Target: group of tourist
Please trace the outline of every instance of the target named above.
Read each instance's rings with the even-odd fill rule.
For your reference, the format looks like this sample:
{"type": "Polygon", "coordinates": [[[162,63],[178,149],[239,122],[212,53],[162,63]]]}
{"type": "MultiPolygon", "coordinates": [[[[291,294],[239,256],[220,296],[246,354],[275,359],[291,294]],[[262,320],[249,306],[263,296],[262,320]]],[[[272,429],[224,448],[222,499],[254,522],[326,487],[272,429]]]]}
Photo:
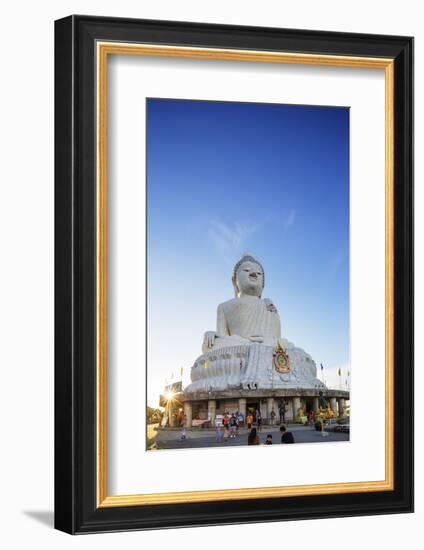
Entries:
{"type": "Polygon", "coordinates": [[[244,424],[244,414],[236,412],[230,415],[227,413],[223,416],[222,423],[217,421],[216,426],[216,437],[217,441],[228,438],[233,438],[237,437],[240,426],[241,428],[244,424]]]}
{"type": "Polygon", "coordinates": [[[238,435],[239,428],[247,426],[247,429],[251,429],[253,424],[256,423],[258,431],[261,431],[262,425],[262,416],[261,411],[257,410],[253,413],[249,410],[245,417],[243,413],[237,411],[236,413],[228,414],[230,413],[225,413],[222,419],[222,426],[220,421],[216,423],[217,433],[217,438],[226,435],[233,439],[238,435]],[[223,428],[224,432],[221,431],[221,427],[223,428]]]}
{"type": "MultiPolygon", "coordinates": [[[[294,437],[291,431],[287,431],[286,425],[280,425],[281,439],[281,443],[288,444],[295,443],[294,437]]],[[[249,434],[248,439],[248,445],[259,445],[260,443],[259,436],[256,428],[252,428],[249,434]]],[[[267,434],[267,436],[264,444],[269,445],[273,444],[273,438],[272,434],[267,434]]]]}
{"type": "MultiPolygon", "coordinates": [[[[216,427],[216,441],[220,442],[224,440],[236,438],[238,436],[240,428],[246,425],[247,429],[250,430],[248,437],[248,445],[259,445],[259,433],[262,429],[262,413],[257,409],[253,414],[250,410],[245,418],[243,414],[238,412],[230,414],[226,413],[223,417],[222,422],[217,422],[216,427]],[[256,427],[252,427],[254,423],[256,423],[256,427]]],[[[293,434],[286,429],[285,425],[280,426],[281,438],[281,443],[294,443],[294,439],[293,434]]],[[[265,442],[266,445],[273,444],[272,434],[267,434],[265,442]]]]}

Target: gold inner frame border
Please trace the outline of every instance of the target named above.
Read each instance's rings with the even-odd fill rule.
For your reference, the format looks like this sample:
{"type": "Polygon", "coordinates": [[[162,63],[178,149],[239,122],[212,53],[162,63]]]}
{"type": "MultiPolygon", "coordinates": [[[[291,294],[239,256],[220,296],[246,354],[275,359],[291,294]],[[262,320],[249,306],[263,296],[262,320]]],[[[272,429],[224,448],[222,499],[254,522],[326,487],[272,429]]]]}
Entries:
{"type": "Polygon", "coordinates": [[[97,102],[97,118],[96,122],[97,138],[96,180],[97,194],[97,253],[96,257],[97,295],[96,377],[97,381],[96,439],[97,507],[114,507],[265,498],[270,498],[383,491],[394,490],[394,60],[390,58],[380,58],[228,49],[155,45],[149,44],[96,41],[97,80],[96,98],[97,102]],[[244,488],[234,489],[121,495],[109,496],[107,490],[107,77],[108,55],[128,55],[223,60],[342,67],[384,69],[385,73],[385,401],[386,405],[385,424],[385,480],[307,485],[244,488]]]}

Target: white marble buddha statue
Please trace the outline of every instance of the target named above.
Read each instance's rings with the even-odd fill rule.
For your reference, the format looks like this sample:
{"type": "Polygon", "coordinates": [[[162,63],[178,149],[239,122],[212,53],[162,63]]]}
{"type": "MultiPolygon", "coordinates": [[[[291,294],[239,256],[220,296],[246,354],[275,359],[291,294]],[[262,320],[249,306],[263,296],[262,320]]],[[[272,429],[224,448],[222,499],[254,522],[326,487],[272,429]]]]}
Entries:
{"type": "Polygon", "coordinates": [[[183,390],[188,394],[198,392],[236,388],[250,391],[252,388],[261,389],[272,389],[294,387],[316,388],[321,383],[316,377],[316,365],[309,354],[281,337],[281,327],[279,315],[275,306],[270,299],[262,298],[264,283],[264,271],[262,266],[250,253],[245,253],[235,266],[233,271],[232,280],[236,297],[221,304],[217,308],[217,330],[205,332],[202,349],[202,355],[195,360],[190,373],[192,383],[183,390]],[[275,357],[282,352],[287,353],[290,363],[288,371],[282,372],[274,369],[275,357]]]}
{"type": "Polygon", "coordinates": [[[275,347],[281,338],[281,330],[280,319],[276,308],[270,299],[262,298],[262,294],[264,286],[264,271],[262,265],[249,253],[245,253],[237,263],[234,268],[232,279],[235,292],[235,298],[220,304],[217,311],[217,330],[205,332],[202,349],[203,353],[227,347],[245,344],[257,343],[275,347]]]}

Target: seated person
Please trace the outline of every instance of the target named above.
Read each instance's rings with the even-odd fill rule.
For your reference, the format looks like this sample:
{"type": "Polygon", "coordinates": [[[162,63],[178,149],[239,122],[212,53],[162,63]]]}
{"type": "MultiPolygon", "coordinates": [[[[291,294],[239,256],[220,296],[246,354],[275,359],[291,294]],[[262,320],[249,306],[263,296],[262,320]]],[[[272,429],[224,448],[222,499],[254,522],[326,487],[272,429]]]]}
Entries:
{"type": "Polygon", "coordinates": [[[293,435],[291,432],[287,431],[287,429],[285,425],[283,425],[280,427],[280,431],[282,434],[281,439],[281,443],[295,443],[293,435]]]}

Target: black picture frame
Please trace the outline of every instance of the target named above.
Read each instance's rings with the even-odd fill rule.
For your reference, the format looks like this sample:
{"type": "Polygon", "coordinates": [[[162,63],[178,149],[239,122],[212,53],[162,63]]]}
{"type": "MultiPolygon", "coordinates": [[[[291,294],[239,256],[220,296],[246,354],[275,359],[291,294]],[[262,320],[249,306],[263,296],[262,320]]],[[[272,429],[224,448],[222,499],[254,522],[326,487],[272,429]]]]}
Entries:
{"type": "Polygon", "coordinates": [[[111,531],[241,523],[411,512],[413,508],[413,39],[409,37],[234,26],[82,16],[73,15],[55,22],[55,528],[72,534],[111,531]],[[137,506],[97,507],[96,452],[96,154],[95,134],[96,130],[96,54],[95,43],[100,40],[190,46],[332,55],[389,58],[394,60],[394,281],[394,365],[394,490],[356,493],[137,506]]]}

